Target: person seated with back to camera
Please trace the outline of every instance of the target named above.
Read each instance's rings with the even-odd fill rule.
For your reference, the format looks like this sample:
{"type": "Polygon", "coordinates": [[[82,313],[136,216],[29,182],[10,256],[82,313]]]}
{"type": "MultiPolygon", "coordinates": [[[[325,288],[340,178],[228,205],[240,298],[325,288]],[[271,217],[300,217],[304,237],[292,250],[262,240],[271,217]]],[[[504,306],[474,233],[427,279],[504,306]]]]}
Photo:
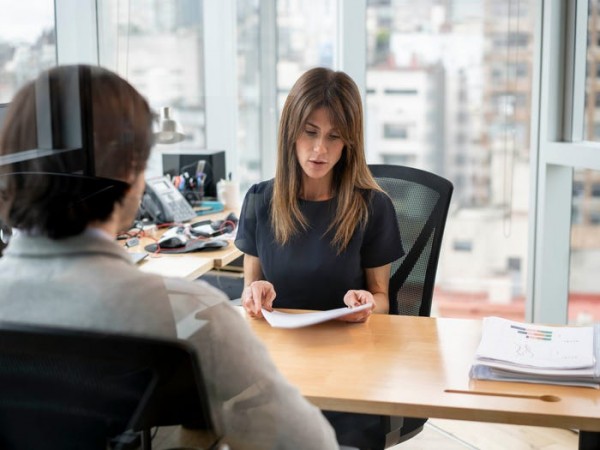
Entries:
{"type": "MultiPolygon", "coordinates": [[[[77,177],[44,174],[58,170],[50,158],[27,161],[16,170],[11,164],[0,166],[0,220],[19,230],[13,237],[0,260],[0,320],[34,324],[163,337],[174,337],[185,331],[198,353],[217,427],[225,436],[225,441],[233,449],[338,449],[333,431],[319,410],[302,397],[297,389],[289,384],[275,367],[266,350],[224,294],[205,283],[171,279],[141,272],[114,238],[118,232],[129,227],[137,212],[144,189],[144,173],[152,143],[152,115],[146,100],[126,81],[110,71],[97,67],[84,66],[90,70],[93,119],[94,155],[97,179],[119,180],[110,188],[87,195],[77,177]],[[177,322],[187,312],[195,312],[195,320],[186,315],[187,330],[178,329],[177,322]],[[30,171],[39,174],[15,174],[30,171]]],[[[36,133],[30,127],[36,123],[36,81],[23,87],[13,99],[0,134],[0,156],[36,148],[36,133]]],[[[39,76],[52,85],[83,66],[58,66],[39,76]]]]}
{"type": "MultiPolygon", "coordinates": [[[[388,288],[391,262],[403,256],[404,252],[391,199],[380,188],[369,171],[364,153],[363,114],[360,93],[355,83],[347,74],[323,68],[315,68],[306,72],[296,81],[285,102],[280,120],[275,178],[252,186],[245,197],[241,212],[235,244],[244,254],[244,287],[241,298],[242,304],[248,315],[255,318],[262,317],[261,308],[271,311],[273,307],[321,310],[370,304],[371,308],[344,316],[340,320],[364,323],[372,313],[389,313],[388,288]]],[[[367,428],[377,428],[379,416],[327,413],[338,435],[338,441],[343,444],[346,436],[364,433],[367,428]]]]}

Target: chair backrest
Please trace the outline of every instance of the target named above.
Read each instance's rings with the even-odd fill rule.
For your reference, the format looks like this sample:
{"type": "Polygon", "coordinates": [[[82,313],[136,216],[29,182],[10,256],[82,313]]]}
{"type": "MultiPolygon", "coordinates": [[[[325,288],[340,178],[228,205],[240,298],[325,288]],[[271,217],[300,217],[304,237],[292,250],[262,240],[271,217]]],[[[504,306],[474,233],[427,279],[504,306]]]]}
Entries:
{"type": "Polygon", "coordinates": [[[128,430],[149,430],[152,426],[185,424],[200,428],[209,433],[215,433],[200,367],[193,346],[183,341],[141,337],[0,322],[0,449],[19,448],[106,449],[108,440],[128,430]]]}
{"type": "Polygon", "coordinates": [[[452,183],[446,179],[435,174],[415,168],[393,165],[369,165],[372,174],[383,190],[391,197],[395,210],[405,255],[392,263],[389,287],[390,305],[390,314],[430,316],[433,292],[442,239],[453,189],[452,183]]]}

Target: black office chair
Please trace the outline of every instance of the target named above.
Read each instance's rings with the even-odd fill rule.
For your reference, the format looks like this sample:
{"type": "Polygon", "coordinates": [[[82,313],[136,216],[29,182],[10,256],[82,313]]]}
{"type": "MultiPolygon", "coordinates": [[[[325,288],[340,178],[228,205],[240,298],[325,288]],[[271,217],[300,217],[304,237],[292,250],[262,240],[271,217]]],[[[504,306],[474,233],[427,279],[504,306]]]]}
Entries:
{"type": "Polygon", "coordinates": [[[0,322],[0,449],[91,449],[124,448],[124,436],[141,430],[141,445],[143,449],[151,449],[150,429],[155,426],[182,424],[203,430],[213,443],[209,448],[216,448],[220,440],[213,426],[201,371],[193,346],[184,341],[138,337],[0,322]]]}
{"type": "MultiPolygon", "coordinates": [[[[405,252],[405,256],[392,263],[389,286],[390,314],[430,316],[431,306],[438,262],[445,225],[453,189],[451,182],[435,174],[410,167],[390,165],[368,165],[379,186],[392,198],[405,252]]],[[[386,433],[384,448],[397,444],[411,438],[421,431],[427,419],[423,418],[393,417],[381,416],[381,429],[386,433]]],[[[382,448],[377,443],[371,448],[382,448]]]]}

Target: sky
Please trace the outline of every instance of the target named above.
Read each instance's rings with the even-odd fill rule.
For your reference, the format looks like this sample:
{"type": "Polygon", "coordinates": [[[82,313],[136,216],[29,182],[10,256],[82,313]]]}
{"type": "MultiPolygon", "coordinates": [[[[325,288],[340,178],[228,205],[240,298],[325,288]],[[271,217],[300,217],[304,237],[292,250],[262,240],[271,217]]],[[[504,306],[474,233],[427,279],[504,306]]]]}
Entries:
{"type": "Polygon", "coordinates": [[[21,42],[26,42],[31,43],[40,36],[42,29],[54,28],[54,0],[0,0],[0,40],[4,41],[21,42]]]}

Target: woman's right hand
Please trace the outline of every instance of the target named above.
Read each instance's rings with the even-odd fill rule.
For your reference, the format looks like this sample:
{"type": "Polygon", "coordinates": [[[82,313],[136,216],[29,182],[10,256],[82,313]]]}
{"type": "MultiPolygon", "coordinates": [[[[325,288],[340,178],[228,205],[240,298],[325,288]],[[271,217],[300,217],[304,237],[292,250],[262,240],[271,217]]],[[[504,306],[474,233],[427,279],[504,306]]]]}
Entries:
{"type": "Polygon", "coordinates": [[[250,285],[245,287],[242,293],[241,300],[242,305],[249,316],[253,318],[258,318],[262,317],[261,309],[264,308],[269,311],[272,311],[272,304],[276,296],[274,287],[270,282],[262,280],[252,282],[250,285]]]}

